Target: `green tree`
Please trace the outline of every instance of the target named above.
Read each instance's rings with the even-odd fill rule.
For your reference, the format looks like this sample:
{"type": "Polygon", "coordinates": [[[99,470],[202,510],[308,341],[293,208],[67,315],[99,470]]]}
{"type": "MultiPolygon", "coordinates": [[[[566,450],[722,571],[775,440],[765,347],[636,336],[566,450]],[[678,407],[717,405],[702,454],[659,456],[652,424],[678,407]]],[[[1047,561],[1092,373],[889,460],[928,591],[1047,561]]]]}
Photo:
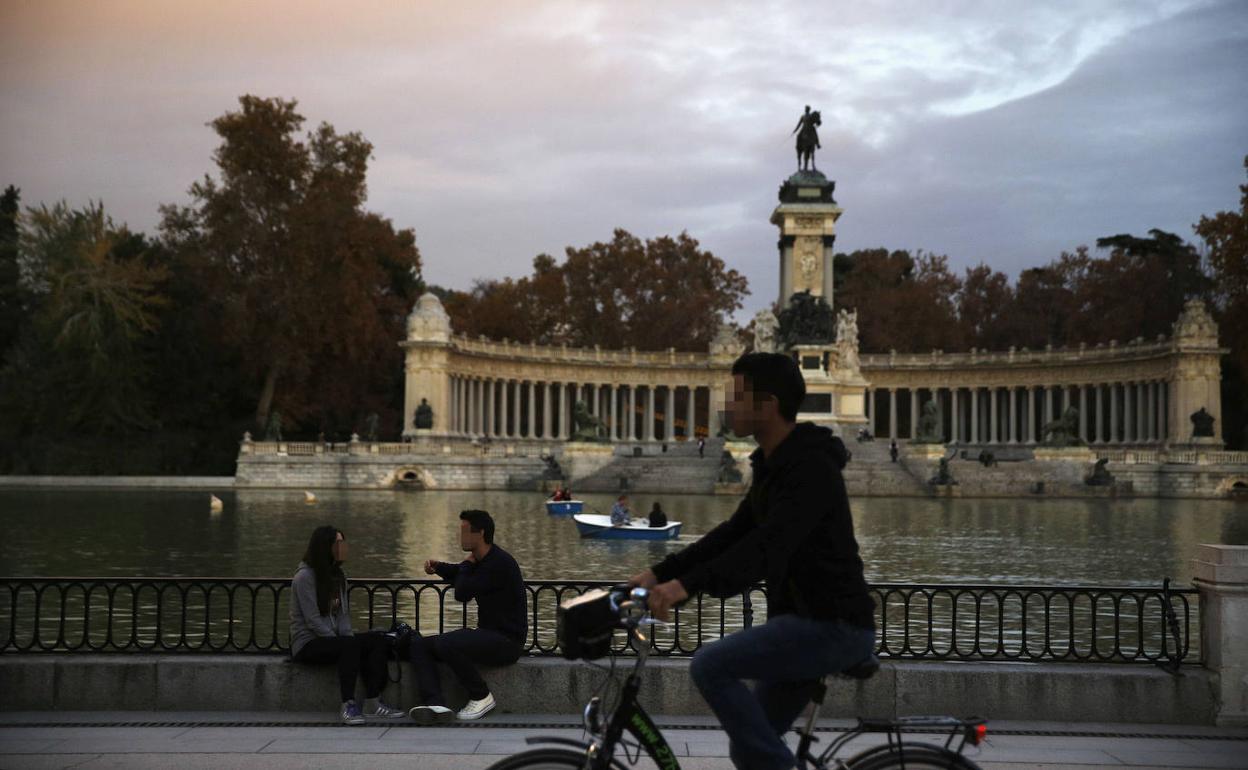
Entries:
{"type": "Polygon", "coordinates": [[[239,99],[240,109],[220,116],[210,124],[222,141],[213,155],[218,177],[207,176],[190,186],[191,206],[163,208],[162,233],[179,263],[194,274],[209,296],[219,344],[227,348],[253,383],[254,424],[263,425],[273,407],[307,424],[345,430],[364,413],[376,410],[396,425],[401,393],[394,380],[402,370],[401,351],[394,342],[403,337],[403,319],[421,289],[419,253],[411,230],[395,230],[390,221],[365,210],[367,164],[373,147],[358,133],[339,134],[327,123],[299,139],[304,120],[294,101],[245,95],[239,99]]]}
{"type": "Polygon", "coordinates": [[[0,198],[0,360],[16,339],[22,324],[25,302],[20,280],[18,253],[19,232],[18,219],[20,203],[20,191],[10,184],[0,198]]]}
{"type": "Polygon", "coordinates": [[[159,287],[167,275],[164,270],[143,260],[150,246],[144,237],[114,225],[99,203],[77,211],[60,204],[30,208],[22,219],[19,250],[24,272],[30,277],[37,302],[32,322],[10,351],[0,382],[0,408],[7,416],[11,435],[29,435],[35,432],[100,434],[153,426],[146,386],[150,368],[141,340],[157,329],[157,312],[165,301],[159,287]]]}

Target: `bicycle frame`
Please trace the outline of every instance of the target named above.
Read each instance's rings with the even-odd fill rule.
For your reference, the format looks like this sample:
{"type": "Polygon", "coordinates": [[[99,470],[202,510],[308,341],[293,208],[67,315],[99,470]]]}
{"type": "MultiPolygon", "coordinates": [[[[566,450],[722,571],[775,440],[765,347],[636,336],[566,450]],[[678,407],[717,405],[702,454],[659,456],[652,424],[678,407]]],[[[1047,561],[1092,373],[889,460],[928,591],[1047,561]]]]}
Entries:
{"type": "MultiPolygon", "coordinates": [[[[649,656],[648,640],[638,629],[630,629],[630,641],[637,640],[638,659],[623,686],[618,704],[601,736],[596,735],[590,743],[553,736],[538,736],[525,739],[528,744],[549,743],[573,746],[585,750],[587,755],[586,767],[592,770],[609,770],[617,747],[626,731],[634,737],[643,750],[654,762],[660,770],[680,770],[678,759],[659,728],[637,700],[641,684],[640,674],[649,656]]],[[[598,699],[596,695],[587,707],[586,729],[594,734],[591,714],[598,699]]]]}

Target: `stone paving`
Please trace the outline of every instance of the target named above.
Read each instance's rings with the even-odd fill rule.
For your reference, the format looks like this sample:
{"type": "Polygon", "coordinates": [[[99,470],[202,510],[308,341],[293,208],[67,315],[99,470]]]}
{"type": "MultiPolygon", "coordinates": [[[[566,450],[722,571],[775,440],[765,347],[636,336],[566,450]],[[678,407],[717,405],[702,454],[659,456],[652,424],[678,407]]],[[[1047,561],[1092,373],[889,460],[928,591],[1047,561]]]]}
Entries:
{"type": "MultiPolygon", "coordinates": [[[[485,768],[506,755],[525,749],[527,735],[558,735],[579,739],[581,732],[565,715],[500,715],[469,726],[417,727],[405,722],[346,727],[335,724],[324,713],[132,712],[18,712],[0,714],[0,770],[68,768],[225,768],[281,770],[285,768],[485,768]]],[[[981,767],[1020,770],[1032,768],[1248,768],[1248,729],[1124,724],[1001,722],[991,722],[987,745],[967,752],[981,767]]],[[[680,725],[664,732],[684,767],[693,770],[729,769],[727,737],[707,717],[660,718],[660,725],[680,725]]],[[[857,751],[883,740],[875,736],[858,739],[857,751]]],[[[829,728],[849,725],[845,720],[828,720],[829,728]]],[[[645,760],[636,767],[654,767],[645,760]]]]}

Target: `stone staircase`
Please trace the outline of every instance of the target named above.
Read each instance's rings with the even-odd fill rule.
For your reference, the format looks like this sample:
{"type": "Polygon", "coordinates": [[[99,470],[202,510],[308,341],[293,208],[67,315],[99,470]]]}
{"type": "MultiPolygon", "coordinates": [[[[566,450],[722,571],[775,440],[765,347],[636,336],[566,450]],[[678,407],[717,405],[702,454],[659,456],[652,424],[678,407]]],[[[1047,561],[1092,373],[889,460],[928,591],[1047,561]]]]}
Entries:
{"type": "Polygon", "coordinates": [[[708,494],[714,492],[719,472],[723,439],[707,439],[704,456],[699,457],[696,442],[672,442],[667,444],[664,452],[662,443],[627,443],[616,446],[613,460],[603,467],[581,478],[571,478],[570,485],[578,492],[655,492],[708,494]]]}
{"type": "Polygon", "coordinates": [[[851,460],[843,472],[849,496],[870,494],[875,496],[886,495],[911,496],[928,494],[926,482],[928,474],[919,479],[920,469],[911,467],[902,460],[897,463],[892,462],[888,452],[888,440],[878,440],[870,442],[857,442],[851,436],[846,444],[851,453],[851,460]]]}

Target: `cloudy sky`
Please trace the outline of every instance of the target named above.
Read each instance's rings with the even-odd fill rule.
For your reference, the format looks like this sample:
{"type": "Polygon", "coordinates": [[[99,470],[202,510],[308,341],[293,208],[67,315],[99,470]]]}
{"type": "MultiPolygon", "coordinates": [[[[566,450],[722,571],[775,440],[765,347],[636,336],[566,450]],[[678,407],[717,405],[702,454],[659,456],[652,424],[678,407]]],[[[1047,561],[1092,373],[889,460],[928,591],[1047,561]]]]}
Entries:
{"type": "Polygon", "coordinates": [[[1011,274],[1107,234],[1162,228],[1187,237],[1200,214],[1236,207],[1248,142],[1248,1],[1142,0],[741,3],[340,2],[0,0],[0,184],[17,184],[25,202],[101,200],[116,219],[152,232],[161,203],[185,203],[188,184],[210,170],[215,137],[205,122],[234,107],[240,93],[296,98],[309,121],[362,132],[375,146],[368,207],[417,232],[428,281],[463,288],[475,278],[526,274],[534,255],[609,238],[615,226],[646,237],[687,231],[751,280],[747,313],[774,300],[777,289],[776,231],[768,222],[778,185],[795,167],[790,133],[805,103],[823,111],[819,167],[837,181],[840,250],[882,246],[945,252],[957,269],[983,262],[1011,274]]]}

